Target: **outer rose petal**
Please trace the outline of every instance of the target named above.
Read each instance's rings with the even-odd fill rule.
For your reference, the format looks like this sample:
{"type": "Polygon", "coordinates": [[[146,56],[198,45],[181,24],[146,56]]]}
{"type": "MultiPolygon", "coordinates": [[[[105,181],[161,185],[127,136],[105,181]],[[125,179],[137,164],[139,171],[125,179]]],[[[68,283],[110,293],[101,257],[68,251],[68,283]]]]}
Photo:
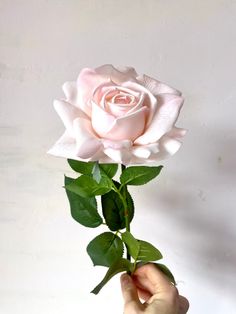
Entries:
{"type": "Polygon", "coordinates": [[[66,97],[67,102],[68,102],[79,108],[78,103],[78,94],[76,82],[65,82],[62,87],[64,93],[66,97]]]}
{"type": "Polygon", "coordinates": [[[165,159],[173,155],[178,151],[182,144],[179,140],[180,139],[186,134],[187,130],[181,128],[173,127],[170,131],[163,136],[158,142],[158,151],[153,151],[153,153],[150,157],[150,160],[154,158],[155,162],[160,160],[165,159]]]}
{"type": "Polygon", "coordinates": [[[135,80],[136,81],[137,74],[134,68],[130,67],[126,67],[120,68],[119,67],[115,68],[114,66],[110,64],[106,64],[95,69],[95,72],[102,76],[107,80],[111,80],[117,84],[121,84],[123,82],[131,80],[135,80]]]}
{"type": "Polygon", "coordinates": [[[108,156],[114,161],[112,162],[120,163],[125,165],[129,164],[130,161],[132,157],[131,151],[128,149],[120,149],[106,148],[105,150],[104,148],[104,153],[108,156]]]}
{"type": "Polygon", "coordinates": [[[114,162],[114,161],[118,163],[127,164],[129,163],[132,157],[132,142],[128,140],[119,141],[115,141],[104,139],[102,141],[104,149],[104,153],[114,162]]]}
{"type": "Polygon", "coordinates": [[[108,148],[112,148],[117,150],[118,149],[131,149],[132,147],[132,142],[129,140],[117,141],[105,139],[102,139],[103,146],[105,149],[108,148]]]}
{"type": "Polygon", "coordinates": [[[68,131],[71,137],[74,137],[73,124],[73,120],[79,117],[81,117],[87,119],[89,119],[88,118],[84,112],[83,112],[79,109],[73,106],[65,101],[61,100],[62,101],[56,100],[54,102],[54,107],[56,111],[60,117],[65,126],[65,127],[68,131]]]}
{"type": "Polygon", "coordinates": [[[68,131],[65,131],[64,133],[59,139],[47,153],[56,156],[61,157],[74,159],[78,159],[75,154],[75,150],[76,144],[75,139],[73,139],[70,135],[68,131]]]}
{"type": "Polygon", "coordinates": [[[65,131],[65,132],[53,146],[47,153],[48,154],[69,159],[88,161],[95,161],[99,160],[102,163],[113,163],[114,161],[104,154],[104,153],[101,149],[96,152],[92,157],[85,159],[81,158],[76,155],[76,140],[69,135],[68,131],[65,131]]]}
{"type": "Polygon", "coordinates": [[[143,162],[149,158],[150,158],[151,155],[159,153],[159,142],[158,142],[150,144],[139,146],[134,146],[132,151],[133,155],[139,158],[142,158],[143,162]]]}
{"type": "Polygon", "coordinates": [[[92,130],[91,123],[89,120],[81,118],[76,118],[73,123],[74,127],[74,132],[76,140],[76,155],[81,158],[84,159],[90,158],[97,153],[102,146],[101,142],[98,140],[92,130]]]}
{"type": "Polygon", "coordinates": [[[176,139],[180,139],[184,137],[186,135],[187,131],[186,129],[181,128],[173,127],[166,135],[172,138],[176,139]]]}
{"type": "Polygon", "coordinates": [[[170,131],[163,136],[158,142],[151,144],[134,147],[133,146],[132,152],[133,156],[131,160],[131,163],[136,164],[151,163],[155,163],[167,158],[175,154],[179,149],[182,143],[178,140],[181,138],[185,135],[187,131],[184,129],[173,127],[170,131]]]}
{"type": "Polygon", "coordinates": [[[145,75],[138,76],[137,79],[140,82],[154,95],[156,96],[157,95],[165,93],[179,95],[180,97],[181,93],[181,92],[176,89],[171,87],[171,86],[166,85],[166,84],[152,78],[144,74],[145,75]]]}
{"type": "Polygon", "coordinates": [[[151,164],[156,163],[171,156],[177,152],[181,145],[182,144],[178,141],[174,139],[169,138],[165,138],[160,146],[159,144],[158,146],[158,150],[154,153],[153,153],[147,158],[142,157],[142,155],[137,154],[133,154],[133,156],[130,162],[130,164],[151,164]]]}
{"type": "Polygon", "coordinates": [[[77,80],[78,98],[78,105],[86,114],[90,116],[91,114],[91,100],[93,97],[93,93],[97,86],[109,81],[106,77],[104,78],[103,76],[99,75],[92,69],[84,68],[80,73],[77,80]]]}
{"type": "Polygon", "coordinates": [[[158,157],[162,159],[166,158],[173,155],[178,151],[181,146],[182,143],[179,141],[175,139],[171,138],[167,136],[163,136],[163,137],[160,141],[160,152],[158,157]]]}
{"type": "Polygon", "coordinates": [[[183,104],[184,100],[181,96],[177,96],[169,94],[158,95],[158,100],[159,106],[151,124],[144,134],[135,140],[135,144],[143,145],[156,142],[158,140],[166,133],[170,131],[178,118],[179,112],[183,104]]]}
{"type": "Polygon", "coordinates": [[[150,154],[151,156],[151,152],[148,148],[148,147],[139,146],[134,148],[133,148],[132,152],[135,157],[136,155],[136,157],[145,159],[149,158],[150,154]]]}

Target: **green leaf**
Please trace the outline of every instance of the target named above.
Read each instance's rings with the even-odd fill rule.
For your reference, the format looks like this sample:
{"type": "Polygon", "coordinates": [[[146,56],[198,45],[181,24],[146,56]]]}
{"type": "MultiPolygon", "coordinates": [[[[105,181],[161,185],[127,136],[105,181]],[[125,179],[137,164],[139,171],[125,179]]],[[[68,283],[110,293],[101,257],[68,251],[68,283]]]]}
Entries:
{"type": "Polygon", "coordinates": [[[97,195],[102,195],[110,191],[112,187],[112,182],[108,177],[104,176],[102,176],[101,181],[98,183],[91,177],[87,175],[81,175],[80,177],[74,180],[69,184],[64,187],[68,190],[83,197],[89,197],[97,195]]]}
{"type": "Polygon", "coordinates": [[[123,241],[126,245],[127,249],[129,253],[134,259],[135,260],[137,260],[139,254],[140,248],[140,244],[138,240],[136,240],[130,232],[126,231],[127,232],[122,233],[122,239],[123,241]]]}
{"type": "Polygon", "coordinates": [[[120,238],[116,235],[110,232],[105,232],[96,237],[88,244],[87,248],[87,252],[93,262],[94,266],[98,265],[110,267],[114,262],[116,260],[122,257],[123,253],[123,244],[120,238]]]}
{"type": "Polygon", "coordinates": [[[96,294],[98,294],[103,287],[112,277],[121,272],[127,271],[130,272],[132,271],[133,265],[131,262],[126,259],[121,258],[121,259],[118,260],[114,262],[108,270],[104,278],[91,292],[91,293],[96,294]]]}
{"type": "MultiPolygon", "coordinates": [[[[87,175],[91,175],[93,171],[94,165],[95,167],[96,162],[86,162],[69,159],[67,160],[71,168],[75,171],[79,173],[87,175]]],[[[118,165],[116,164],[99,164],[99,166],[104,172],[107,176],[111,178],[116,174],[118,167],[118,165]]]]}
{"type": "Polygon", "coordinates": [[[122,223],[122,213],[124,213],[124,210],[122,202],[119,197],[117,193],[112,190],[110,192],[104,195],[102,195],[101,199],[103,216],[107,225],[111,231],[116,231],[120,229],[123,229],[124,227],[122,223]]]}
{"type": "Polygon", "coordinates": [[[99,164],[100,168],[109,178],[113,178],[116,173],[118,169],[118,164],[99,164]]]}
{"type": "Polygon", "coordinates": [[[70,166],[74,171],[79,173],[88,175],[92,174],[92,172],[95,162],[84,162],[76,160],[69,159],[67,160],[70,166]]]}
{"type": "Polygon", "coordinates": [[[175,286],[176,284],[176,282],[174,277],[172,273],[166,265],[158,263],[153,264],[156,265],[168,278],[175,286]]]}
{"type": "Polygon", "coordinates": [[[101,175],[100,168],[98,162],[95,162],[92,172],[92,176],[95,181],[99,184],[101,180],[101,175]]]}
{"type": "Polygon", "coordinates": [[[127,231],[123,233],[122,234],[122,239],[126,245],[129,253],[134,259],[134,260],[146,262],[158,260],[162,258],[162,255],[158,249],[157,249],[151,244],[145,241],[135,239],[133,235],[129,232],[127,231]]]}
{"type": "Polygon", "coordinates": [[[137,260],[143,261],[147,261],[147,262],[151,261],[155,261],[160,259],[163,257],[159,250],[156,248],[151,244],[145,241],[139,240],[138,240],[140,247],[138,255],[137,260]]]}
{"type": "MultiPolygon", "coordinates": [[[[129,221],[130,222],[132,221],[134,214],[134,206],[131,195],[129,193],[127,190],[121,191],[122,195],[126,198],[127,206],[126,210],[120,198],[119,194],[112,190],[108,193],[102,196],[101,198],[103,215],[108,226],[110,230],[115,231],[125,228],[125,212],[128,213],[129,221]]],[[[113,181],[115,185],[116,185],[118,189],[121,185],[117,182],[113,181]]]]}
{"type": "Polygon", "coordinates": [[[125,169],[122,173],[120,177],[120,182],[124,185],[141,185],[145,184],[153,179],[157,176],[158,176],[163,166],[154,167],[140,166],[133,166],[125,169]]]}
{"type": "MultiPolygon", "coordinates": [[[[129,222],[131,222],[134,216],[134,203],[132,197],[128,191],[127,186],[125,186],[121,188],[121,191],[120,191],[123,196],[126,200],[128,212],[129,220],[129,222]]],[[[120,185],[118,182],[118,186],[120,189],[120,185]]],[[[124,221],[124,228],[125,226],[125,219],[124,221]]]]}
{"type": "MultiPolygon", "coordinates": [[[[95,228],[102,224],[102,219],[97,210],[97,205],[95,197],[84,198],[68,190],[66,190],[66,192],[70,205],[71,214],[74,219],[81,224],[87,227],[95,228]]],[[[73,179],[65,176],[65,185],[69,184],[74,181],[73,180],[73,179]]]]}
{"type": "Polygon", "coordinates": [[[118,166],[117,164],[100,164],[97,162],[95,162],[94,165],[92,172],[93,177],[96,182],[99,183],[101,179],[101,175],[109,177],[107,178],[112,178],[115,174],[117,172],[118,166]]]}

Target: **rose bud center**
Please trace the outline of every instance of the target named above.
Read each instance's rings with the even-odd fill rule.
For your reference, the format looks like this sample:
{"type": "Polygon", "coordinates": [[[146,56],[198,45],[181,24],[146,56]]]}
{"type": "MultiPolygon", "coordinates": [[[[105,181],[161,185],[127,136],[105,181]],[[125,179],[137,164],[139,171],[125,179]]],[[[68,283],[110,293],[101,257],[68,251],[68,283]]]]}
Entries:
{"type": "Polygon", "coordinates": [[[121,91],[116,91],[115,94],[113,94],[107,95],[106,100],[106,107],[109,112],[116,117],[118,117],[122,116],[130,110],[131,108],[137,104],[137,100],[135,96],[121,91]]]}

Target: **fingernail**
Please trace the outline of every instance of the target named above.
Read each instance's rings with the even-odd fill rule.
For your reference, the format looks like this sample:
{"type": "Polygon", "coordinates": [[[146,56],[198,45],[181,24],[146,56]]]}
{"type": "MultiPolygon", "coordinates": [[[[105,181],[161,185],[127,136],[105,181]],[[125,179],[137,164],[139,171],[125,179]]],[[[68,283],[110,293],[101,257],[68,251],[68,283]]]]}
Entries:
{"type": "Polygon", "coordinates": [[[125,274],[124,273],[121,277],[121,281],[123,285],[128,285],[129,284],[131,279],[129,275],[125,274]]]}

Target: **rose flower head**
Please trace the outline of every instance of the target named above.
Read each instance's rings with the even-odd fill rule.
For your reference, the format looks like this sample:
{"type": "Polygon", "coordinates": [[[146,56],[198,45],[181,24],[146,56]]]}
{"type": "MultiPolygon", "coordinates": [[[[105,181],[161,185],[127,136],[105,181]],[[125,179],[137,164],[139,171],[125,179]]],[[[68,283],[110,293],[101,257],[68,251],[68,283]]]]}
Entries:
{"type": "Polygon", "coordinates": [[[133,67],[116,68],[111,65],[104,65],[94,69],[84,68],[80,73],[76,82],[65,82],[63,88],[65,99],[54,101],[54,107],[64,124],[66,131],[48,152],[50,154],[71,159],[87,161],[97,161],[105,163],[140,164],[156,162],[176,153],[181,145],[181,138],[186,134],[185,129],[174,127],[184,100],[179,91],[165,84],[146,75],[138,75],[133,67]]]}

